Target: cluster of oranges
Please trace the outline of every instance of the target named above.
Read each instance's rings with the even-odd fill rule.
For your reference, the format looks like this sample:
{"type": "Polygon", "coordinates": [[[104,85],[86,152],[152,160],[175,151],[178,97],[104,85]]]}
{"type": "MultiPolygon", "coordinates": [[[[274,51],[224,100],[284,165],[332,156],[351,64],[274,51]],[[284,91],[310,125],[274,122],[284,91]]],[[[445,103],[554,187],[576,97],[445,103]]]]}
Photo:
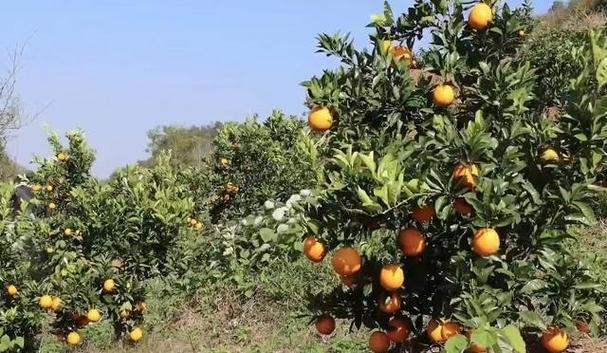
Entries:
{"type": "Polygon", "coordinates": [[[186,219],[186,223],[189,229],[201,230],[203,227],[203,223],[195,218],[191,217],[187,217],[186,219]]]}
{"type": "MultiPolygon", "coordinates": [[[[84,315],[74,314],[73,319],[75,326],[83,326],[101,321],[102,317],[102,313],[100,309],[92,307],[84,315]]],[[[59,297],[46,294],[38,298],[38,305],[42,310],[56,312],[61,308],[62,302],[59,297]]],[[[65,340],[69,345],[76,346],[81,343],[81,334],[74,330],[67,333],[65,340]]],[[[129,335],[130,340],[134,342],[140,341],[143,336],[143,330],[139,327],[135,326],[130,330],[129,335]]],[[[116,285],[114,280],[110,278],[104,281],[102,285],[102,293],[111,293],[115,291],[116,285]]],[[[14,298],[19,297],[19,290],[14,284],[10,284],[5,287],[6,294],[14,298]]],[[[143,302],[139,302],[135,305],[135,309],[143,312],[147,309],[147,305],[143,302]]],[[[126,312],[123,318],[128,316],[128,312],[126,312]]]]}
{"type": "MultiPolygon", "coordinates": [[[[370,350],[377,353],[387,352],[393,342],[397,344],[405,342],[412,331],[409,318],[398,314],[401,306],[401,299],[399,291],[405,284],[405,273],[399,263],[391,263],[383,266],[379,271],[379,283],[387,293],[379,302],[379,310],[393,317],[388,322],[389,328],[387,332],[375,331],[369,336],[368,344],[370,350]]],[[[363,265],[362,258],[357,250],[351,247],[342,247],[335,251],[331,260],[332,267],[340,279],[342,284],[348,287],[356,285],[356,277],[363,265]]],[[[489,227],[475,229],[470,243],[472,252],[481,257],[487,257],[497,254],[500,248],[500,237],[496,229],[489,227]]],[[[424,235],[418,228],[409,227],[399,231],[398,240],[403,256],[412,257],[420,256],[426,248],[426,241],[424,235]]],[[[436,344],[445,343],[449,338],[461,333],[464,329],[456,322],[435,318],[428,323],[426,333],[430,341],[436,344]]],[[[478,164],[463,162],[456,165],[452,172],[452,179],[461,187],[473,192],[476,188],[480,172],[478,164]]],[[[314,132],[325,132],[332,128],[334,120],[332,110],[328,107],[318,106],[313,108],[308,117],[308,124],[314,132]]],[[[567,334],[559,328],[551,328],[543,334],[541,341],[548,353],[559,353],[565,351],[570,343],[567,334]]],[[[493,19],[493,11],[487,4],[478,3],[469,12],[468,25],[472,30],[482,30],[488,27],[493,19]]],[[[452,84],[445,83],[435,86],[432,92],[432,102],[438,107],[449,107],[456,99],[456,90],[452,84]]],[[[327,247],[314,236],[308,236],[303,242],[303,252],[308,259],[316,263],[322,262],[327,253],[327,247]]],[[[384,53],[391,53],[396,60],[406,60],[413,64],[413,55],[408,48],[394,47],[390,41],[382,41],[380,50],[384,53]]],[[[423,204],[412,211],[411,218],[423,225],[429,223],[435,215],[434,207],[423,204]]],[[[323,314],[317,318],[315,326],[319,334],[330,335],[335,330],[335,320],[330,314],[323,314]]],[[[474,208],[462,197],[453,199],[453,207],[456,213],[464,217],[470,217],[474,212],[474,208]]],[[[548,147],[538,156],[543,163],[558,163],[560,156],[553,148],[548,147]]],[[[487,348],[471,343],[467,351],[471,353],[485,353],[487,348]]],[[[520,31],[518,36],[523,38],[524,32],[520,31]]],[[[469,336],[473,330],[464,332],[469,336]]]]}

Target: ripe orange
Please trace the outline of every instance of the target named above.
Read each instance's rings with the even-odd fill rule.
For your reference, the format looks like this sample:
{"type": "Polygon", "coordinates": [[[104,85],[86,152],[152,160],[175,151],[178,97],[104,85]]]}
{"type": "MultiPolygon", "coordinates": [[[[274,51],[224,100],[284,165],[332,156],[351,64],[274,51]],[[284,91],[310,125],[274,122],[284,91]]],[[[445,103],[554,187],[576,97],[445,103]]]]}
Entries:
{"type": "Polygon", "coordinates": [[[57,159],[60,161],[64,161],[67,160],[68,156],[64,153],[62,152],[57,155],[57,159]]]}
{"type": "Polygon", "coordinates": [[[220,158],[219,162],[221,166],[225,167],[229,165],[230,161],[226,158],[220,158]]]}
{"type": "Polygon", "coordinates": [[[61,306],[62,302],[60,298],[58,297],[52,297],[52,300],[51,309],[54,311],[58,310],[61,306]]]}
{"type": "Polygon", "coordinates": [[[64,230],[64,234],[67,236],[71,236],[72,234],[72,229],[68,228],[67,228],[64,230]]]}
{"type": "Polygon", "coordinates": [[[425,240],[421,232],[414,228],[408,228],[400,231],[399,238],[400,247],[403,253],[407,256],[418,256],[424,251],[425,247],[425,240]]]}
{"type": "Polygon", "coordinates": [[[389,351],[390,345],[390,340],[388,336],[384,332],[378,331],[374,331],[371,335],[368,342],[368,346],[371,351],[375,353],[385,353],[389,351]]]}
{"type": "Polygon", "coordinates": [[[39,306],[43,309],[47,310],[51,308],[52,306],[53,300],[51,296],[49,295],[43,295],[39,300],[39,306]]]}
{"type": "Polygon", "coordinates": [[[443,341],[442,334],[442,321],[436,320],[438,319],[433,319],[428,323],[427,332],[428,335],[430,339],[433,343],[439,343],[443,341]]]}
{"type": "Polygon", "coordinates": [[[569,340],[568,336],[566,332],[560,329],[556,328],[551,328],[543,334],[541,341],[544,348],[545,348],[548,353],[559,353],[563,352],[568,348],[569,344],[569,340]]]}
{"type": "Polygon", "coordinates": [[[323,314],[316,319],[315,326],[318,333],[325,335],[330,335],[334,331],[336,326],[334,318],[331,315],[327,314],[323,314]]]}
{"type": "Polygon", "coordinates": [[[113,291],[115,287],[115,283],[113,279],[106,279],[103,284],[103,288],[104,292],[108,293],[113,291]]]}
{"type": "Polygon", "coordinates": [[[442,320],[434,319],[428,323],[427,333],[432,342],[437,343],[441,343],[447,340],[451,337],[459,334],[461,330],[459,324],[452,322],[446,322],[442,320]]]}
{"type": "Polygon", "coordinates": [[[16,286],[12,284],[11,284],[7,286],[6,290],[9,295],[14,297],[15,296],[18,294],[18,290],[16,286]]]}
{"type": "Polygon", "coordinates": [[[389,322],[390,329],[387,334],[391,341],[397,343],[401,343],[405,341],[409,336],[411,332],[411,329],[408,321],[403,318],[399,317],[393,317],[389,322]]]}
{"type": "Polygon", "coordinates": [[[559,155],[555,150],[551,148],[547,148],[541,153],[540,158],[543,163],[558,163],[560,159],[559,155]]]}
{"type": "Polygon", "coordinates": [[[468,23],[471,28],[479,30],[486,28],[493,19],[493,15],[491,7],[484,3],[479,3],[474,6],[469,14],[469,18],[468,23]]]}
{"type": "Polygon", "coordinates": [[[460,334],[461,330],[460,325],[454,322],[446,322],[442,325],[442,329],[441,334],[444,341],[448,340],[451,337],[460,334]]]}
{"type": "Polygon", "coordinates": [[[333,122],[333,118],[330,110],[326,107],[315,107],[310,113],[308,117],[308,123],[310,127],[313,131],[319,132],[323,132],[329,130],[332,126],[333,122]]]}
{"type": "Polygon", "coordinates": [[[408,47],[398,46],[393,49],[393,54],[394,58],[396,61],[403,60],[407,61],[410,65],[412,62],[413,56],[411,51],[408,47]]]}
{"type": "Polygon", "coordinates": [[[432,94],[433,104],[443,107],[449,106],[455,99],[455,91],[452,85],[446,84],[440,84],[435,87],[432,94]]]}
{"type": "Polygon", "coordinates": [[[143,331],[142,329],[138,327],[134,327],[129,333],[129,337],[133,342],[137,342],[142,339],[143,335],[143,331]]]}
{"type": "Polygon", "coordinates": [[[395,291],[402,287],[405,279],[403,270],[399,265],[395,264],[390,264],[383,267],[380,272],[380,283],[382,287],[388,291],[395,291]]]}
{"type": "Polygon", "coordinates": [[[46,191],[50,192],[53,191],[53,187],[52,185],[48,185],[44,188],[46,188],[46,191]]]}
{"type": "Polygon", "coordinates": [[[98,322],[101,318],[101,312],[97,309],[90,309],[87,313],[86,318],[91,322],[98,322]]]}
{"type": "Polygon", "coordinates": [[[464,216],[471,216],[474,210],[472,206],[463,198],[456,198],[453,203],[453,206],[456,212],[457,213],[464,216]]]}
{"type": "Polygon", "coordinates": [[[518,37],[522,39],[523,38],[525,37],[525,31],[523,30],[519,30],[518,33],[518,37]]]}
{"type": "Polygon", "coordinates": [[[415,208],[412,212],[412,217],[417,221],[423,224],[429,223],[432,218],[434,217],[435,213],[435,212],[434,208],[430,206],[425,205],[420,207],[415,208]]]}
{"type": "Polygon", "coordinates": [[[38,184],[34,184],[33,186],[32,184],[32,188],[31,186],[33,192],[39,192],[42,188],[42,186],[38,184]]]}
{"type": "Polygon", "coordinates": [[[500,245],[500,239],[498,233],[492,228],[482,228],[475,231],[472,242],[472,248],[475,253],[480,256],[490,256],[495,254],[498,252],[500,245]]]}
{"type": "Polygon", "coordinates": [[[395,313],[399,310],[401,305],[401,301],[399,293],[395,292],[394,292],[388,297],[384,297],[380,298],[379,303],[379,309],[383,312],[390,315],[395,313]]]}
{"type": "Polygon", "coordinates": [[[67,340],[66,340],[69,345],[75,346],[80,344],[81,340],[80,335],[76,332],[70,332],[67,336],[67,340]]]}
{"type": "Polygon", "coordinates": [[[56,204],[52,202],[50,203],[49,203],[48,207],[50,210],[54,210],[56,208],[56,204]]]}
{"type": "Polygon", "coordinates": [[[335,272],[341,276],[349,276],[354,274],[360,270],[361,266],[362,260],[359,254],[355,249],[349,247],[345,247],[339,249],[335,252],[331,261],[332,266],[335,272]]]}
{"type": "Polygon", "coordinates": [[[315,236],[309,236],[304,240],[303,247],[303,251],[305,256],[311,261],[317,263],[321,262],[324,258],[326,254],[326,249],[324,245],[320,242],[318,242],[315,236]]]}
{"type": "Polygon", "coordinates": [[[479,171],[478,167],[474,164],[469,164],[459,163],[454,169],[452,176],[455,181],[459,184],[469,189],[473,190],[476,186],[476,179],[479,175],[479,171]]]}

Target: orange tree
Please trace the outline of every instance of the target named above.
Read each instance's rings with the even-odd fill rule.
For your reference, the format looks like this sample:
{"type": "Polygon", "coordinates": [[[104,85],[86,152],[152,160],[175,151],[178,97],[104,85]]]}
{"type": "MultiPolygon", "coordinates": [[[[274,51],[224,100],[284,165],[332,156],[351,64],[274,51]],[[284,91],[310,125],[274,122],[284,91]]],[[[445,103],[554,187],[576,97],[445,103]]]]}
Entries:
{"type": "Polygon", "coordinates": [[[214,141],[215,150],[212,163],[214,167],[213,173],[217,186],[210,212],[214,221],[243,217],[255,211],[257,207],[269,199],[285,200],[301,190],[315,185],[314,161],[302,144],[303,123],[294,117],[286,115],[275,110],[263,123],[251,118],[243,123],[231,123],[223,125],[214,141]]]}
{"type": "Polygon", "coordinates": [[[33,214],[19,213],[14,219],[5,205],[0,226],[3,248],[1,257],[3,270],[0,274],[7,296],[2,299],[2,314],[13,326],[8,326],[9,350],[35,349],[42,328],[47,321],[51,324],[51,331],[70,345],[76,346],[82,342],[83,327],[104,320],[110,321],[117,338],[126,338],[135,343],[144,335],[141,327],[146,309],[144,279],[179,271],[184,267],[180,249],[200,233],[203,225],[194,214],[189,185],[180,182],[185,174],[171,167],[167,156],[161,156],[153,168],[132,167],[119,172],[110,182],[102,183],[91,176],[90,168],[94,160],[94,152],[87,146],[81,133],[75,132],[67,135],[68,145],[62,145],[55,134],[48,138],[55,156],[48,159],[36,159],[40,166],[29,181],[35,196],[30,203],[33,214]]]}
{"type": "Polygon", "coordinates": [[[520,52],[526,33],[532,30],[531,8],[527,5],[515,10],[493,3],[435,0],[417,1],[406,13],[395,17],[387,3],[383,13],[372,16],[372,50],[357,50],[349,37],[320,35],[319,51],[338,58],[343,65],[307,81],[310,129],[319,133],[319,153],[325,158],[323,186],[316,202],[309,205],[304,254],[315,262],[322,261],[328,251],[332,251],[329,261],[342,282],[331,295],[314,298],[313,305],[321,313],[319,326],[328,334],[333,316],[353,319],[353,325],[376,329],[368,341],[373,352],[387,352],[392,345],[420,350],[444,343],[446,352],[525,352],[525,341],[540,341],[548,352],[564,352],[572,329],[582,322],[598,333],[603,308],[600,304],[605,291],[597,283],[596,275],[567,246],[576,239],[573,226],[592,222],[598,182],[605,170],[607,120],[607,36],[603,33],[588,33],[587,42],[572,58],[580,70],[567,87],[562,109],[551,115],[536,83],[543,79],[520,52]],[[412,46],[423,36],[432,38],[420,58],[413,55],[412,46]]]}

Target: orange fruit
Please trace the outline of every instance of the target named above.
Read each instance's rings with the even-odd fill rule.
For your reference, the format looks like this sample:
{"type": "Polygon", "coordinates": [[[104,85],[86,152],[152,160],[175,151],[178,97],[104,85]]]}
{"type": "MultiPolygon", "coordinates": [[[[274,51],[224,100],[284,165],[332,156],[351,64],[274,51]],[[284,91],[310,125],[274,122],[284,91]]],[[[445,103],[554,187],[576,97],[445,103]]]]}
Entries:
{"type": "Polygon", "coordinates": [[[230,162],[229,161],[227,158],[220,158],[219,162],[223,167],[228,166],[230,162]]]}
{"type": "Polygon", "coordinates": [[[71,236],[72,234],[72,229],[68,228],[67,228],[64,230],[64,234],[67,236],[71,236]]]}
{"type": "Polygon", "coordinates": [[[543,163],[558,163],[560,159],[559,155],[555,150],[551,148],[547,148],[541,153],[540,158],[543,163]]]}
{"type": "Polygon", "coordinates": [[[464,199],[466,198],[456,198],[453,203],[453,206],[456,212],[457,213],[464,216],[471,216],[474,210],[472,206],[464,199]]]}
{"type": "Polygon", "coordinates": [[[86,318],[91,322],[98,322],[101,318],[101,312],[97,309],[90,309],[87,313],[86,318]]]}
{"type": "Polygon", "coordinates": [[[518,37],[522,39],[523,38],[525,37],[525,31],[523,30],[519,30],[518,33],[518,37]]]}
{"type": "Polygon", "coordinates": [[[486,28],[493,19],[493,13],[491,7],[484,3],[479,3],[474,6],[470,12],[468,22],[469,26],[474,29],[480,30],[486,28]]]}
{"type": "Polygon", "coordinates": [[[142,329],[138,327],[134,327],[129,333],[129,337],[133,342],[137,342],[142,339],[143,335],[143,331],[142,329]]]}
{"type": "Polygon", "coordinates": [[[457,335],[460,334],[461,330],[460,325],[454,322],[445,322],[444,324],[443,322],[441,334],[444,342],[445,341],[449,339],[449,338],[457,335]]]}
{"type": "Polygon", "coordinates": [[[399,265],[395,264],[390,264],[383,267],[380,272],[380,283],[382,287],[388,291],[393,291],[397,290],[402,287],[405,279],[403,270],[399,265]]]}
{"type": "Polygon", "coordinates": [[[349,276],[354,274],[360,270],[361,266],[362,260],[359,254],[355,249],[349,247],[345,247],[339,249],[335,252],[331,261],[332,266],[335,272],[341,276],[349,276]]]}
{"type": "Polygon", "coordinates": [[[53,191],[53,187],[52,185],[48,185],[44,188],[46,188],[46,191],[50,192],[53,191]]]}
{"type": "Polygon", "coordinates": [[[433,343],[439,343],[443,341],[442,334],[442,322],[436,319],[432,319],[428,324],[427,331],[427,333],[430,339],[433,343]]]}
{"type": "Polygon", "coordinates": [[[499,249],[500,245],[500,239],[498,233],[492,228],[482,228],[475,231],[472,242],[472,248],[475,253],[480,256],[484,257],[493,255],[497,253],[499,249]]]}
{"type": "Polygon", "coordinates": [[[459,163],[454,169],[452,176],[455,181],[459,184],[469,189],[473,190],[476,186],[476,179],[479,175],[479,170],[477,166],[473,164],[469,164],[459,163]]]}
{"type": "Polygon", "coordinates": [[[55,203],[51,202],[50,204],[49,202],[48,208],[51,210],[53,210],[57,207],[55,203]]]}
{"type": "Polygon", "coordinates": [[[39,192],[42,188],[42,186],[38,184],[34,184],[33,186],[32,184],[32,188],[31,186],[33,192],[39,192]]]}
{"type": "Polygon", "coordinates": [[[430,206],[425,205],[420,207],[415,208],[412,212],[412,217],[417,221],[423,224],[429,223],[432,218],[434,217],[435,213],[435,212],[434,208],[430,206]]]}
{"type": "Polygon", "coordinates": [[[53,301],[52,297],[49,295],[43,295],[39,300],[39,305],[41,308],[46,310],[51,309],[53,301]]]}
{"type": "Polygon", "coordinates": [[[551,328],[543,334],[541,341],[543,346],[548,353],[559,353],[563,352],[568,348],[569,344],[569,340],[568,336],[566,332],[560,329],[556,328],[551,328]]]}
{"type": "Polygon", "coordinates": [[[399,240],[401,251],[407,256],[418,256],[424,251],[425,247],[425,240],[421,232],[414,228],[408,228],[401,231],[399,235],[399,240]]]}
{"type": "Polygon", "coordinates": [[[323,132],[329,130],[332,126],[333,122],[333,118],[330,110],[326,107],[315,107],[310,113],[308,117],[308,123],[310,127],[313,131],[319,132],[323,132]]]}
{"type": "Polygon", "coordinates": [[[375,331],[369,336],[368,346],[371,351],[375,353],[385,353],[389,351],[390,345],[390,340],[388,336],[383,332],[379,331],[375,331]]]}
{"type": "Polygon", "coordinates": [[[455,91],[452,85],[446,84],[440,84],[435,87],[432,93],[432,99],[434,104],[443,107],[449,106],[455,99],[455,91]]]}
{"type": "Polygon", "coordinates": [[[396,61],[403,60],[407,61],[410,65],[411,64],[413,57],[411,50],[409,48],[401,46],[398,46],[393,49],[393,54],[394,58],[396,61]]]}
{"type": "Polygon", "coordinates": [[[51,309],[55,311],[59,309],[62,303],[61,299],[58,297],[52,297],[52,300],[51,309]]]}
{"type": "Polygon", "coordinates": [[[395,292],[388,297],[382,297],[379,301],[379,309],[383,312],[390,315],[395,313],[399,310],[401,305],[401,301],[399,293],[395,292]]]}
{"type": "Polygon", "coordinates": [[[108,293],[113,291],[115,287],[115,283],[113,279],[106,279],[103,284],[103,288],[104,292],[108,293]]]}
{"type": "Polygon", "coordinates": [[[318,242],[315,236],[309,236],[304,240],[303,247],[303,251],[305,256],[311,261],[315,263],[321,262],[324,258],[326,254],[326,249],[324,245],[320,242],[318,242]]]}
{"type": "Polygon", "coordinates": [[[18,294],[18,290],[16,286],[12,284],[11,284],[7,286],[6,290],[9,295],[14,297],[15,296],[18,294]]]}
{"type": "Polygon", "coordinates": [[[317,332],[324,335],[330,335],[334,331],[336,326],[335,321],[335,320],[331,315],[327,314],[323,314],[316,319],[315,325],[317,332]]]}
{"type": "Polygon", "coordinates": [[[460,333],[460,327],[457,323],[442,321],[444,320],[432,319],[428,324],[427,333],[432,342],[437,343],[441,343],[446,341],[451,337],[456,335],[460,333]]]}
{"type": "Polygon", "coordinates": [[[403,318],[399,317],[395,317],[390,320],[388,324],[390,328],[387,334],[391,341],[397,343],[401,343],[405,341],[409,336],[411,332],[411,329],[408,321],[403,318]]]}
{"type": "Polygon", "coordinates": [[[60,161],[64,161],[67,160],[68,156],[64,153],[62,152],[57,155],[57,159],[60,161]]]}
{"type": "Polygon", "coordinates": [[[69,345],[75,346],[80,344],[81,340],[80,335],[76,332],[71,332],[67,335],[67,339],[66,340],[69,345]]]}

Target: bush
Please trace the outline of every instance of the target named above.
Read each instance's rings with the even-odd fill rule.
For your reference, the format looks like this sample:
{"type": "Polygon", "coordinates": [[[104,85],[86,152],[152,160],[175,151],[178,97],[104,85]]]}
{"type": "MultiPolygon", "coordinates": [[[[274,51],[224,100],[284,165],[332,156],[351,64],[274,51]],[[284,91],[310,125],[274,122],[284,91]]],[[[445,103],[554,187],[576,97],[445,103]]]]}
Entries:
{"type": "Polygon", "coordinates": [[[424,333],[428,327],[439,326],[439,336],[419,334],[407,344],[421,350],[446,341],[445,352],[464,352],[472,343],[499,352],[525,352],[524,336],[530,342],[553,327],[560,331],[572,333],[579,322],[589,323],[595,334],[604,320],[604,308],[598,303],[605,293],[587,264],[578,262],[567,243],[573,236],[572,226],[593,223],[595,216],[591,205],[596,201],[597,182],[605,171],[607,112],[607,33],[591,32],[585,44],[574,51],[576,64],[582,71],[562,71],[563,81],[570,83],[563,89],[560,119],[550,119],[544,114],[553,102],[542,99],[543,72],[519,53],[524,40],[519,31],[530,28],[529,8],[511,10],[507,5],[473,15],[475,21],[467,20],[469,5],[456,1],[417,1],[405,14],[395,17],[387,3],[384,13],[372,17],[374,51],[356,50],[348,37],[320,35],[319,51],[338,58],[343,65],[306,82],[311,123],[322,106],[332,113],[333,125],[319,140],[326,171],[319,198],[308,207],[307,231],[327,248],[337,250],[330,261],[346,285],[312,302],[319,311],[354,320],[353,324],[390,332],[389,319],[401,316],[414,333],[424,333]],[[427,31],[433,39],[425,54],[424,67],[413,76],[410,48],[427,31]],[[393,316],[380,307],[393,295],[403,303],[393,316]],[[485,29],[482,16],[491,19],[485,29]],[[463,335],[464,330],[475,333],[469,338],[463,335]]]}
{"type": "Polygon", "coordinates": [[[215,191],[216,198],[211,209],[211,215],[214,222],[246,216],[268,199],[284,200],[302,189],[312,187],[316,184],[314,166],[314,157],[305,143],[307,138],[301,134],[302,122],[294,117],[288,117],[279,112],[274,112],[263,124],[252,118],[241,124],[232,123],[224,125],[214,142],[215,147],[214,162],[217,181],[215,191]]]}

